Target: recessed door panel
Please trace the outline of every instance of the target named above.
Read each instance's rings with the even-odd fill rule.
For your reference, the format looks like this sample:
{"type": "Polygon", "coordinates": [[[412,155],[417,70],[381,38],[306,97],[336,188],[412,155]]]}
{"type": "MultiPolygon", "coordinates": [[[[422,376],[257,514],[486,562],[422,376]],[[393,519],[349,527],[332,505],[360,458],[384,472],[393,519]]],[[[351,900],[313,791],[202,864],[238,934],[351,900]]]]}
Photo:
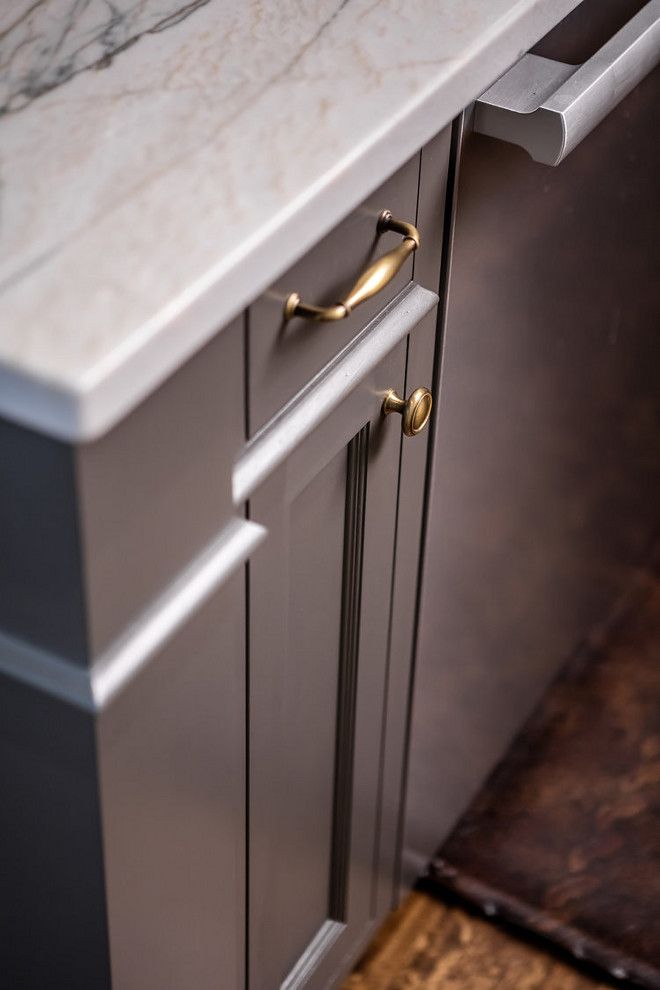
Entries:
{"type": "Polygon", "coordinates": [[[374,923],[381,776],[380,770],[400,444],[400,421],[380,416],[382,395],[388,387],[401,388],[405,362],[405,344],[397,346],[375,371],[373,377],[313,432],[251,498],[250,515],[268,528],[269,536],[249,564],[250,627],[249,632],[249,793],[249,985],[252,990],[323,986],[367,937],[374,923]]]}
{"type": "MultiPolygon", "coordinates": [[[[263,854],[269,848],[267,876],[254,878],[256,887],[267,886],[279,905],[277,917],[263,916],[267,930],[254,937],[271,938],[277,929],[277,948],[284,972],[290,970],[328,916],[340,630],[341,598],[332,591],[341,586],[344,517],[345,451],[341,450],[290,503],[282,522],[282,547],[276,579],[279,588],[270,590],[262,585],[271,578],[262,574],[256,561],[253,571],[253,594],[270,598],[265,604],[269,615],[273,605],[284,613],[274,618],[281,640],[273,637],[272,672],[262,674],[266,682],[253,685],[253,692],[263,698],[269,710],[264,714],[271,726],[263,742],[263,775],[256,770],[256,781],[268,782],[261,795],[267,809],[261,812],[259,801],[253,809],[253,837],[263,854]],[[277,751],[269,758],[270,745],[277,751]]],[[[257,609],[254,620],[266,622],[266,616],[257,609]]],[[[261,627],[268,648],[268,626],[261,627]]],[[[256,643],[261,641],[259,630],[255,630],[256,643]]]]}

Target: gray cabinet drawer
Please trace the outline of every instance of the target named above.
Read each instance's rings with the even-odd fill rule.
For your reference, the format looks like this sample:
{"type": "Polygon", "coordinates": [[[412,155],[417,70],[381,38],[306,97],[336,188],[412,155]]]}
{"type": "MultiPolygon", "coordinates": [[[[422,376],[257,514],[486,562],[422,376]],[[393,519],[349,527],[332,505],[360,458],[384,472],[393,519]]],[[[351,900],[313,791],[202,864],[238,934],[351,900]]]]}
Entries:
{"type": "Polygon", "coordinates": [[[401,239],[400,234],[385,232],[381,237],[377,233],[378,216],[385,209],[389,209],[395,217],[415,223],[420,155],[416,155],[261,296],[249,309],[249,431],[253,434],[289,399],[356,335],[412,277],[412,257],[408,260],[396,277],[376,296],[358,307],[348,318],[335,322],[321,323],[295,317],[286,322],[283,316],[284,302],[291,292],[297,292],[306,303],[325,305],[336,303],[353,285],[362,271],[376,258],[397,245],[401,239]]]}

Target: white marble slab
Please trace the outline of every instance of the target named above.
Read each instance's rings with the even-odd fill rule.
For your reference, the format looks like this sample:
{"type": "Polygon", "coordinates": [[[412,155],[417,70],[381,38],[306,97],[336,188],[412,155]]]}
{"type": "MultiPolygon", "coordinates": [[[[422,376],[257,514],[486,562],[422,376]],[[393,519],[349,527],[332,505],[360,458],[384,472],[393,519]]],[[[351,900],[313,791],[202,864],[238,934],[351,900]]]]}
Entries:
{"type": "Polygon", "coordinates": [[[573,0],[187,0],[13,0],[0,9],[0,345],[0,413],[61,438],[86,441],[105,432],[486,87],[579,1],[573,0]]]}

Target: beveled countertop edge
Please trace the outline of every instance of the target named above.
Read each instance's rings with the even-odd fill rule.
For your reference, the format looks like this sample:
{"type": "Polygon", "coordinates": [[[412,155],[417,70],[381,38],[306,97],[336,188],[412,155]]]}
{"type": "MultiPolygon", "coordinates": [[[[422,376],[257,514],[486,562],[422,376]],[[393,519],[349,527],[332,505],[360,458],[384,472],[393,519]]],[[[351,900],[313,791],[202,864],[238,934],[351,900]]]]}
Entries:
{"type": "Polygon", "coordinates": [[[83,379],[49,380],[21,367],[0,364],[0,415],[58,439],[75,443],[90,442],[106,433],[243,309],[362,200],[454,118],[562,18],[579,4],[580,0],[542,0],[531,6],[527,0],[520,0],[488,36],[474,39],[466,57],[429,85],[367,141],[355,148],[304,190],[250,239],[241,241],[210,270],[154,316],[83,379]]]}

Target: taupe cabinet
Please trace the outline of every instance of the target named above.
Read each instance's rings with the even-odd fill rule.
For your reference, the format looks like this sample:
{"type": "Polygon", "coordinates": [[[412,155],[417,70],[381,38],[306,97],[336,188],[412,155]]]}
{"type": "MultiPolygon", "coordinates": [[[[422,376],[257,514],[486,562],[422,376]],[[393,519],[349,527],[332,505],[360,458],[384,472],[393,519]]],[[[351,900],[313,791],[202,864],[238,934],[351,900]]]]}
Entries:
{"type": "Polygon", "coordinates": [[[254,987],[279,986],[297,964],[315,978],[308,985],[323,986],[341,961],[362,942],[376,916],[375,883],[378,867],[378,816],[381,802],[400,797],[381,793],[380,769],[387,671],[390,599],[394,560],[400,438],[398,424],[383,419],[372,386],[403,388],[406,350],[402,342],[374,370],[370,378],[291,454],[251,500],[250,510],[273,534],[249,563],[250,639],[250,898],[250,972],[254,987]]]}
{"type": "MultiPolygon", "coordinates": [[[[249,562],[249,827],[248,965],[250,987],[328,987],[346,968],[393,901],[398,869],[398,820],[403,792],[403,766],[426,446],[424,435],[414,439],[418,457],[405,482],[402,476],[402,439],[400,419],[382,416],[383,397],[389,388],[406,395],[420,380],[411,381],[411,372],[432,376],[437,298],[414,280],[250,441],[238,462],[234,478],[236,496],[249,495],[249,516],[266,526],[270,536],[249,562]],[[413,547],[412,597],[396,612],[393,596],[398,548],[410,540],[413,547]],[[393,636],[405,640],[400,654],[392,655],[393,636]],[[264,465],[273,464],[263,481],[264,465]]],[[[416,158],[374,197],[374,207],[353,218],[348,262],[326,241],[316,250],[335,264],[320,267],[327,274],[372,250],[374,219],[382,207],[404,193],[415,216],[419,165],[416,158]]],[[[250,354],[270,343],[270,361],[281,360],[282,338],[269,332],[276,295],[274,291],[250,313],[250,354]]],[[[448,146],[445,134],[431,158],[438,197],[429,197],[428,221],[439,234],[448,146]]],[[[292,327],[304,362],[330,343],[335,327],[331,325],[292,327]]],[[[262,395],[251,382],[250,417],[261,422],[262,395]]],[[[283,293],[305,275],[306,264],[281,279],[283,293]]],[[[438,278],[438,254],[428,250],[429,262],[438,278]]],[[[287,384],[274,382],[280,397],[287,384]]],[[[289,377],[298,372],[293,356],[289,377]]]]}
{"type": "MultiPolygon", "coordinates": [[[[534,162],[522,148],[474,132],[469,112],[455,129],[457,152],[451,267],[443,296],[445,311],[435,439],[429,489],[427,546],[422,586],[409,767],[404,871],[409,881],[419,874],[493,767],[563,661],[608,617],[645,559],[660,522],[660,284],[658,266],[660,132],[657,126],[660,69],[654,70],[556,169],[534,162]]],[[[540,56],[571,64],[584,63],[643,5],[625,0],[586,0],[534,50],[540,56]]]]}
{"type": "MultiPolygon", "coordinates": [[[[655,180],[652,76],[554,172],[530,162],[521,149],[472,133],[470,112],[449,132],[439,134],[134,411],[99,440],[75,447],[0,421],[0,957],[1,990],[318,990],[335,987],[397,896],[404,857],[408,879],[419,872],[526,715],[549,678],[629,578],[656,524],[660,484],[657,337],[660,302],[653,270],[657,226],[648,204],[655,180]],[[285,301],[295,292],[307,307],[335,305],[370,262],[398,245],[405,262],[380,292],[334,323],[284,317],[285,301]],[[382,412],[390,389],[407,398],[418,386],[434,386],[436,403],[429,431],[404,438],[400,416],[382,412]],[[378,229],[384,209],[419,229],[422,245],[413,253],[411,232],[378,229]],[[634,264],[623,268],[622,242],[634,264]]],[[[623,0],[584,2],[575,14],[585,22],[626,12],[623,0]]],[[[543,55],[581,60],[590,52],[562,49],[561,31],[544,42],[543,55]]]]}
{"type": "Polygon", "coordinates": [[[3,482],[0,503],[0,592],[2,676],[0,680],[0,985],[8,988],[159,988],[241,986],[243,980],[245,837],[245,589],[241,566],[264,532],[235,517],[226,480],[243,435],[242,375],[226,375],[227,368],[241,368],[243,333],[239,321],[227,329],[111,433],[96,443],[75,449],[5,422],[0,429],[3,482]]]}
{"type": "Polygon", "coordinates": [[[28,988],[143,990],[318,988],[335,985],[397,897],[406,738],[428,434],[403,439],[401,416],[382,414],[389,389],[403,396],[432,383],[449,134],[444,133],[422,151],[154,394],[102,439],[75,448],[8,423],[0,424],[0,455],[7,480],[0,496],[0,771],[2,778],[1,846],[2,986],[28,988]],[[378,233],[378,217],[386,209],[420,229],[422,245],[378,295],[335,324],[283,319],[283,300],[294,290],[314,305],[333,302],[375,258],[403,243],[400,232],[378,233]]]}

